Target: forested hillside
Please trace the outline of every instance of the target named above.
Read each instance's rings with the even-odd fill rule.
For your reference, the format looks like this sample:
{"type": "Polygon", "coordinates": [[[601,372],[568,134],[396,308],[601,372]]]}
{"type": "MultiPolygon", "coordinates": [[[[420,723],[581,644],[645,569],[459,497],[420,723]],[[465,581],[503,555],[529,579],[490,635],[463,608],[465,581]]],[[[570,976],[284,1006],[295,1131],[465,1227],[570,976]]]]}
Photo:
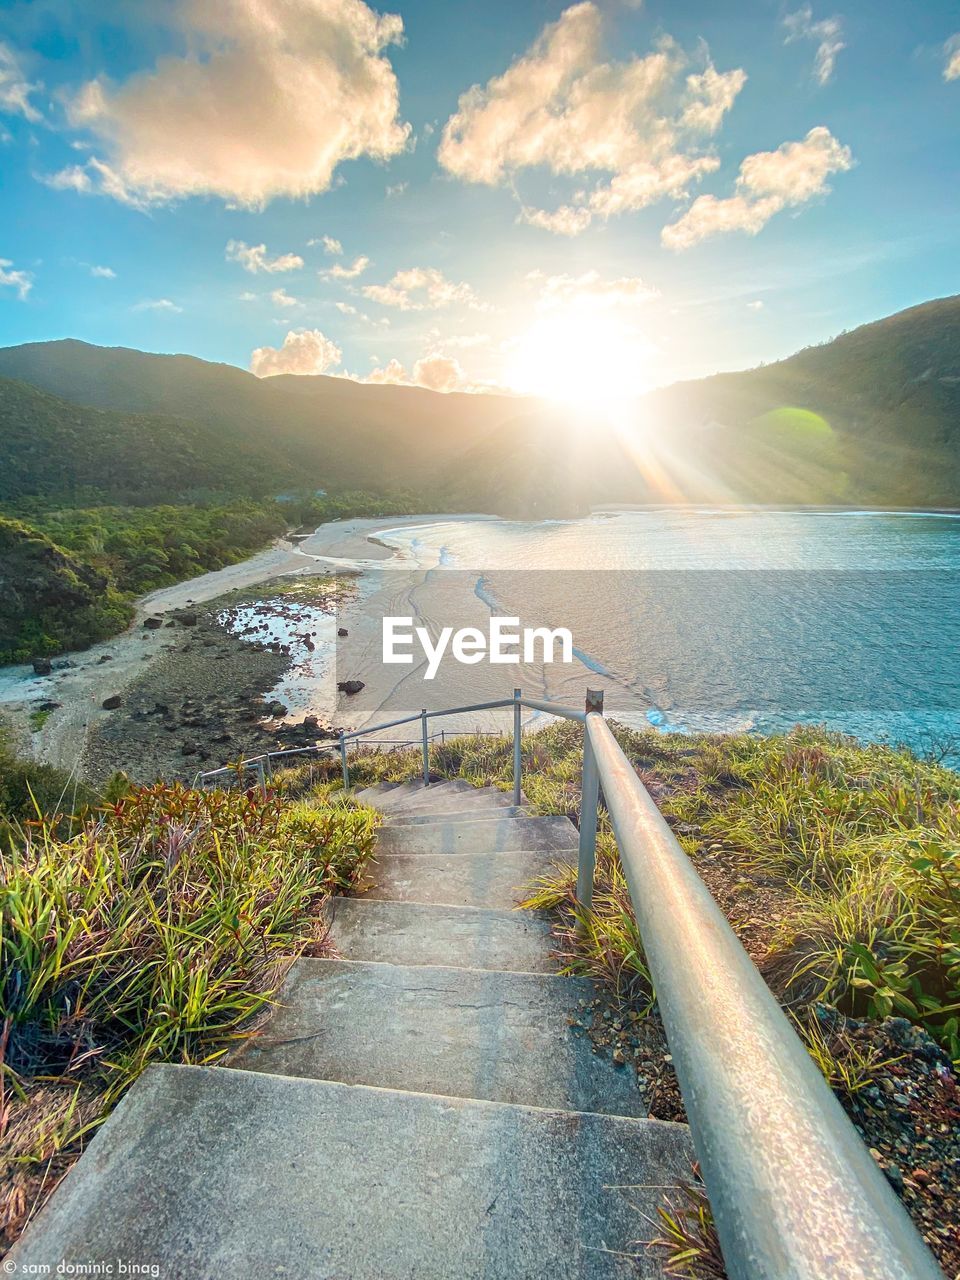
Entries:
{"type": "Polygon", "coordinates": [[[910,309],[769,366],[679,385],[651,394],[612,427],[601,418],[518,397],[443,395],[416,388],[362,385],[342,378],[285,376],[261,379],[229,366],[66,341],[0,349],[0,510],[10,517],[0,552],[0,660],[57,652],[119,626],[132,596],[243,557],[291,524],[351,514],[398,514],[420,510],[474,510],[524,517],[571,516],[597,504],[659,502],[848,504],[960,507],[960,296],[910,309]]]}

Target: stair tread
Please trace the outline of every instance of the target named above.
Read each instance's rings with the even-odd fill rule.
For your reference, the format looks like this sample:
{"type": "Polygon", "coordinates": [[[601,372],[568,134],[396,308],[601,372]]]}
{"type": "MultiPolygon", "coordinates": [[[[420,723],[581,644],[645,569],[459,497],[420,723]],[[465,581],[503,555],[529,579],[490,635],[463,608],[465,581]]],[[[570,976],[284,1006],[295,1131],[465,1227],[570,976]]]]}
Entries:
{"type": "Polygon", "coordinates": [[[438,823],[418,826],[398,827],[384,826],[378,833],[377,850],[383,854],[400,853],[413,854],[496,853],[509,851],[572,850],[577,847],[577,830],[566,817],[506,817],[496,820],[485,818],[474,822],[438,823]]]}
{"type": "Polygon", "coordinates": [[[334,898],[328,906],[332,940],[342,958],[412,965],[460,965],[471,968],[555,973],[558,965],[551,955],[552,937],[548,921],[530,913],[501,909],[457,907],[354,898],[334,898]]]}
{"type": "Polygon", "coordinates": [[[127,1095],[10,1255],[21,1271],[30,1266],[135,1259],[157,1264],[166,1280],[216,1280],[225,1275],[284,1276],[289,1280],[382,1280],[445,1280],[454,1275],[465,1280],[660,1280],[662,1254],[638,1245],[667,1189],[688,1176],[692,1154],[687,1127],[655,1121],[541,1110],[230,1070],[167,1065],[150,1067],[127,1095]]]}
{"type": "Polygon", "coordinates": [[[575,861],[575,851],[567,858],[555,852],[518,851],[490,854],[377,854],[370,869],[377,882],[363,895],[368,899],[460,906],[511,908],[515,906],[532,880],[551,871],[561,861],[575,861]]]}
{"type": "Polygon", "coordinates": [[[500,806],[485,808],[477,806],[467,809],[439,810],[425,813],[400,811],[394,815],[385,816],[384,827],[399,827],[427,825],[440,822],[481,821],[499,820],[505,817],[515,817],[530,816],[522,807],[500,806]]]}
{"type": "Polygon", "coordinates": [[[632,1068],[618,1067],[595,1051],[589,1037],[567,1024],[596,994],[591,980],[543,974],[341,960],[301,959],[292,967],[268,1025],[242,1047],[230,1063],[243,1069],[478,1099],[633,1116],[647,1114],[632,1068]]]}

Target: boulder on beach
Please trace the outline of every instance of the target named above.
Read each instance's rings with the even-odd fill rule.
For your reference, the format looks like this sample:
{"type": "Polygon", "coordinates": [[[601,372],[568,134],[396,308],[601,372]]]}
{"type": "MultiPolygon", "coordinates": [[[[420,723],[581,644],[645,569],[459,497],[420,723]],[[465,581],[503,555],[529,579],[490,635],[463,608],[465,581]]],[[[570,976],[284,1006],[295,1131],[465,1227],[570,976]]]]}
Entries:
{"type": "Polygon", "coordinates": [[[163,618],[152,616],[146,618],[143,624],[144,629],[151,630],[155,630],[160,629],[163,625],[163,618]]]}
{"type": "Polygon", "coordinates": [[[360,692],[365,686],[364,682],[357,680],[346,680],[348,681],[338,682],[337,686],[338,690],[348,695],[354,695],[360,692]]]}
{"type": "Polygon", "coordinates": [[[47,658],[37,658],[32,660],[32,664],[35,674],[39,676],[48,676],[52,674],[53,669],[52,662],[47,658]]]}
{"type": "Polygon", "coordinates": [[[348,636],[348,628],[340,627],[337,632],[338,637],[344,637],[348,636]]]}
{"type": "Polygon", "coordinates": [[[104,700],[101,707],[105,710],[112,710],[120,707],[122,700],[121,695],[117,694],[118,695],[112,695],[104,700]]]}

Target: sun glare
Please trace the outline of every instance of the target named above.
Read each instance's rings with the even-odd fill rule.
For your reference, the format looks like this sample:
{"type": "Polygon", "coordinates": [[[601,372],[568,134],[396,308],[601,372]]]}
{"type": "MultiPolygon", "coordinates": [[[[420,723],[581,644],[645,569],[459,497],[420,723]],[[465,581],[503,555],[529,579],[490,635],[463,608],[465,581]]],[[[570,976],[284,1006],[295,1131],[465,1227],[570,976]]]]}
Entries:
{"type": "Polygon", "coordinates": [[[552,312],[540,318],[534,326],[515,341],[507,369],[507,382],[515,390],[579,407],[617,404],[641,395],[651,387],[651,345],[637,330],[608,312],[574,306],[552,312]]]}

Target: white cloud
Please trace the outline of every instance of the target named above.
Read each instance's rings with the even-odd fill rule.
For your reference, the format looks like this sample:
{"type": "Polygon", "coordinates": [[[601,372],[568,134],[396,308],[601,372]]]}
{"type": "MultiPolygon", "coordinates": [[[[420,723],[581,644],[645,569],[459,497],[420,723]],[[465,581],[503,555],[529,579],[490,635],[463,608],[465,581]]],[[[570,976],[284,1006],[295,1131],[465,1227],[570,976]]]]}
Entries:
{"type": "Polygon", "coordinates": [[[761,300],[752,300],[747,303],[747,308],[754,311],[758,311],[764,309],[764,302],[761,300]]]}
{"type": "Polygon", "coordinates": [[[818,126],[810,131],[804,140],[782,144],[776,151],[757,153],[746,158],[741,165],[734,196],[724,199],[711,195],[700,195],[678,221],[665,227],[660,235],[664,246],[682,251],[711,236],[740,230],[755,236],[774,215],[786,208],[799,206],[830,190],[826,179],[833,173],[849,170],[854,163],[850,149],[840,144],[824,126],[818,126]]]}
{"type": "Polygon", "coordinates": [[[552,211],[523,206],[517,220],[559,235],[576,236],[588,228],[594,215],[589,208],[575,208],[569,205],[564,205],[552,211]]]}
{"type": "Polygon", "coordinates": [[[151,311],[164,312],[174,314],[182,313],[183,308],[167,298],[162,298],[158,299],[146,299],[139,302],[132,307],[133,311],[138,312],[151,311]]]}
{"type": "Polygon", "coordinates": [[[21,115],[30,122],[37,123],[42,119],[41,113],[30,101],[30,95],[38,90],[43,86],[29,83],[21,69],[17,55],[9,45],[0,40],[0,112],[21,115]]]}
{"type": "Polygon", "coordinates": [[[281,348],[265,346],[255,349],[251,354],[250,369],[257,377],[264,377],[279,374],[317,375],[327,372],[340,364],[343,352],[334,342],[317,329],[301,329],[288,331],[281,348]]]}
{"type": "Polygon", "coordinates": [[[393,359],[385,366],[372,370],[362,381],[369,383],[417,386],[437,392],[447,393],[474,389],[468,381],[461,366],[455,358],[436,352],[416,361],[410,374],[398,360],[393,359]]]}
{"type": "Polygon", "coordinates": [[[42,176],[41,180],[46,185],[55,190],[72,190],[79,193],[90,193],[93,189],[93,183],[89,172],[86,166],[74,165],[66,167],[52,174],[42,176]]]}
{"type": "Polygon", "coordinates": [[[411,385],[410,378],[405,368],[397,359],[393,358],[384,366],[376,368],[365,377],[359,380],[369,383],[380,384],[411,385]]]}
{"type": "Polygon", "coordinates": [[[137,72],[116,86],[100,78],[88,82],[67,105],[71,124],[91,131],[105,149],[112,182],[100,181],[97,190],[142,205],[197,195],[214,195],[240,207],[261,207],[276,196],[303,197],[329,189],[339,163],[365,155],[384,160],[406,147],[411,128],[398,119],[398,82],[384,50],[403,39],[403,22],[397,15],[379,15],[360,0],[287,0],[281,5],[254,0],[179,0],[173,10],[179,36],[188,49],[184,55],[165,54],[152,69],[137,72]]]}
{"type": "Polygon", "coordinates": [[[273,274],[298,269],[305,265],[301,256],[291,253],[280,254],[270,258],[267,253],[266,245],[262,243],[255,246],[249,246],[245,242],[232,239],[226,245],[226,260],[239,263],[246,270],[252,273],[264,272],[273,274]]]}
{"type": "Polygon", "coordinates": [[[946,59],[943,74],[944,81],[960,80],[960,32],[947,39],[943,49],[946,59]]]}
{"type": "Polygon", "coordinates": [[[257,300],[257,295],[253,292],[249,291],[245,291],[238,295],[238,300],[245,302],[252,302],[257,300]]]}
{"type": "Polygon", "coordinates": [[[325,252],[332,256],[340,256],[343,252],[343,247],[341,242],[337,239],[328,235],[323,235],[322,237],[309,239],[307,243],[309,247],[322,246],[325,252]]]}
{"type": "Polygon", "coordinates": [[[270,295],[271,300],[275,305],[287,308],[291,308],[298,307],[303,305],[299,299],[288,294],[285,288],[281,287],[272,291],[270,295]]]}
{"type": "Polygon", "coordinates": [[[399,196],[407,189],[409,183],[402,181],[395,184],[387,185],[385,191],[387,198],[399,196]]]}
{"type": "Polygon", "coordinates": [[[329,278],[336,279],[354,279],[363,273],[370,265],[370,258],[361,254],[348,266],[336,264],[323,274],[329,278]]]}
{"type": "Polygon", "coordinates": [[[659,295],[659,291],[638,277],[622,277],[604,280],[596,270],[590,270],[576,277],[565,274],[546,276],[539,272],[531,272],[526,279],[541,285],[538,306],[542,309],[549,309],[575,302],[588,304],[596,308],[632,308],[648,302],[659,295]]]}
{"type": "Polygon", "coordinates": [[[13,269],[13,261],[0,258],[0,287],[7,287],[15,289],[20,300],[25,301],[33,285],[33,277],[29,272],[13,269]]]}
{"type": "Polygon", "coordinates": [[[807,4],[797,11],[785,16],[784,23],[788,33],[785,43],[791,43],[803,39],[817,42],[813,73],[814,79],[822,86],[827,84],[832,77],[838,55],[846,46],[842,38],[842,23],[839,15],[814,22],[811,4],[807,4]]]}
{"type": "Polygon", "coordinates": [[[683,197],[695,181],[718,166],[717,158],[702,152],[702,139],[716,133],[747,79],[742,69],[719,73],[709,60],[700,72],[683,76],[691,61],[670,38],[662,40],[655,52],[614,63],[601,59],[601,15],[598,5],[589,0],[567,8],[557,21],[546,26],[531,48],[504,73],[460,96],[457,111],[446,123],[437,157],[444,169],[465,181],[495,185],[512,183],[520,170],[543,166],[556,175],[585,176],[586,186],[554,211],[522,206],[521,221],[561,234],[574,235],[584,230],[594,218],[639,209],[665,197],[683,197]]]}
{"type": "Polygon", "coordinates": [[[403,311],[420,310],[445,307],[455,303],[463,304],[475,309],[483,309],[471,287],[463,282],[457,283],[449,280],[437,268],[412,268],[397,272],[386,285],[367,285],[362,290],[365,297],[382,305],[396,308],[403,311]]]}
{"type": "Polygon", "coordinates": [[[112,279],[116,279],[116,272],[108,266],[98,265],[91,265],[89,268],[90,275],[95,278],[112,279]]]}

